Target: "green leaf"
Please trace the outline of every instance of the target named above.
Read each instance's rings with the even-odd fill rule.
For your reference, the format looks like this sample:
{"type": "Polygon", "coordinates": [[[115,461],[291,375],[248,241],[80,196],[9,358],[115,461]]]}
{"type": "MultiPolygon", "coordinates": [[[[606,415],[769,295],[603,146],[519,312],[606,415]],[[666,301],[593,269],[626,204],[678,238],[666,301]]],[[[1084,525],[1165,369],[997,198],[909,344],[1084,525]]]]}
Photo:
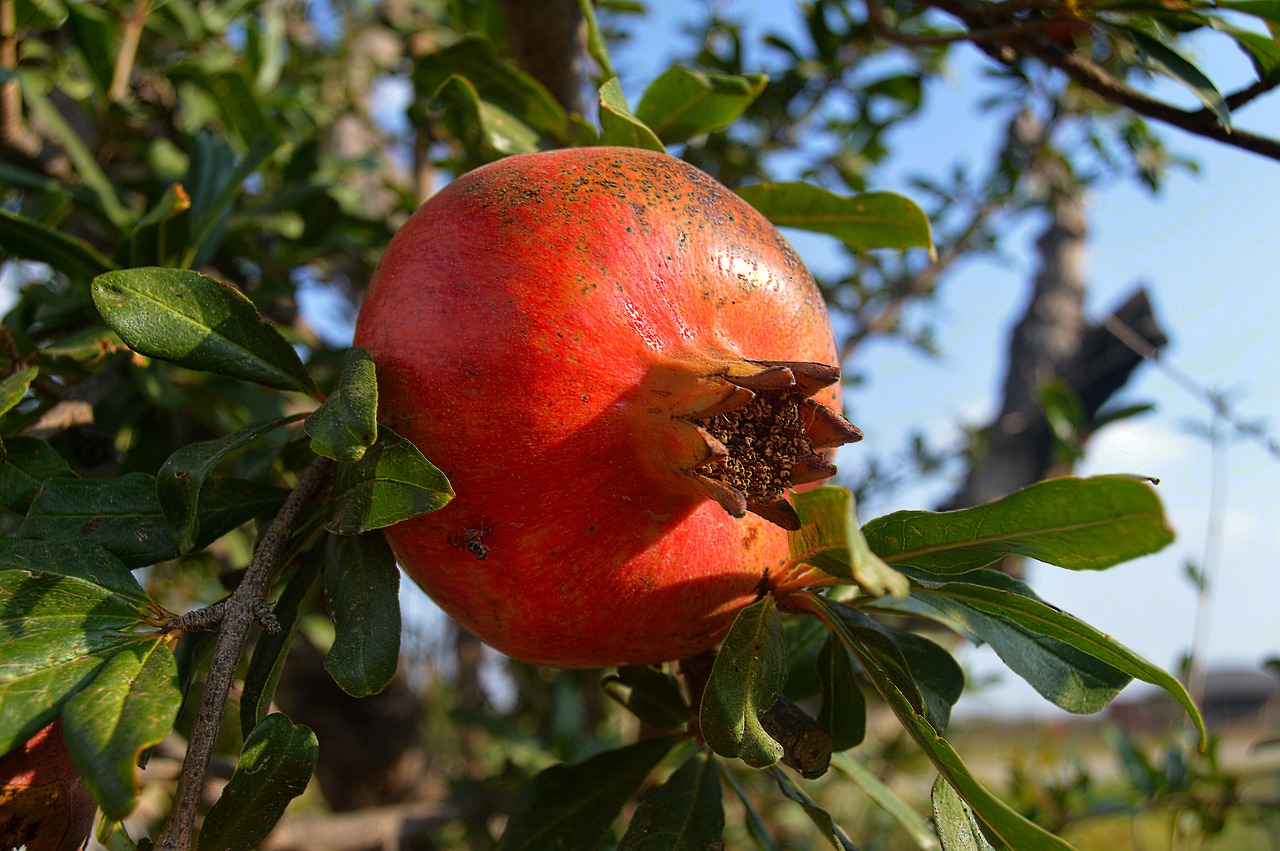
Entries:
{"type": "Polygon", "coordinates": [[[30,737],[56,716],[59,706],[88,683],[111,656],[131,644],[155,640],[127,632],[155,612],[150,602],[138,599],[141,589],[127,588],[122,592],[87,579],[102,576],[110,586],[124,585],[121,576],[104,575],[106,561],[90,555],[88,565],[78,560],[76,547],[64,551],[67,559],[52,565],[60,571],[33,572],[53,551],[42,554],[22,545],[5,549],[5,568],[0,570],[0,706],[0,753],[7,752],[30,737]],[[8,568],[13,561],[21,565],[17,570],[8,568]]]}
{"type": "Polygon", "coordinates": [[[600,141],[601,145],[612,145],[647,149],[664,153],[667,149],[650,128],[634,116],[627,102],[618,79],[614,77],[606,81],[599,89],[599,119],[602,131],[600,141]]]}
{"type": "Polygon", "coordinates": [[[415,85],[420,97],[425,100],[432,97],[453,77],[463,80],[475,93],[476,99],[491,105],[493,109],[561,145],[571,144],[574,140],[571,122],[564,109],[550,92],[533,77],[501,59],[491,43],[480,36],[467,36],[440,50],[420,58],[413,72],[415,85]]]}
{"type": "Polygon", "coordinates": [[[929,851],[935,851],[939,847],[936,835],[926,819],[921,816],[869,768],[850,754],[842,753],[833,755],[831,767],[854,783],[876,804],[893,818],[906,832],[917,847],[929,851]]]}
{"type": "Polygon", "coordinates": [[[617,669],[616,673],[605,676],[601,684],[607,695],[629,710],[647,726],[660,730],[682,728],[688,723],[690,711],[677,680],[666,667],[649,666],[624,666],[617,669]]]}
{"type": "MultiPolygon", "coordinates": [[[[1004,663],[1045,698],[1064,710],[1079,714],[1089,714],[1101,711],[1133,680],[1131,676],[1064,642],[1024,627],[1009,617],[991,615],[945,595],[947,584],[928,581],[927,575],[918,578],[919,588],[916,598],[948,616],[957,624],[991,646],[1004,663]]],[[[1021,595],[1037,602],[1043,602],[1029,586],[999,571],[979,570],[964,574],[964,582],[988,586],[1009,594],[1021,595]]]]}
{"type": "Polygon", "coordinates": [[[231,779],[204,820],[199,839],[199,851],[251,851],[257,847],[279,820],[288,804],[305,790],[314,769],[318,755],[318,744],[315,734],[305,726],[293,723],[282,713],[274,713],[263,720],[246,740],[231,779]]]}
{"type": "Polygon", "coordinates": [[[763,74],[734,75],[699,71],[677,66],[669,69],[651,83],[643,94],[635,112],[635,117],[650,128],[665,144],[673,144],[726,127],[736,121],[764,90],[769,78],[763,74]]]}
{"type": "Polygon", "coordinates": [[[326,528],[338,535],[358,534],[387,526],[443,507],[453,496],[453,490],[444,475],[425,458],[411,442],[385,427],[379,427],[379,439],[357,463],[335,465],[333,490],[329,502],[330,514],[326,528]]]}
{"type": "Polygon", "coordinates": [[[1257,17],[1270,23],[1280,24],[1280,0],[1218,0],[1214,5],[1221,9],[1228,9],[1257,17]]]}
{"type": "Polygon", "coordinates": [[[776,701],[786,681],[788,659],[785,632],[773,598],[765,597],[743,609],[737,616],[721,646],[702,696],[699,714],[701,732],[708,746],[717,753],[729,757],[739,757],[751,767],[762,768],[774,764],[783,754],[782,746],[769,736],[761,724],[760,715],[768,711],[776,701]]]}
{"type": "Polygon", "coordinates": [[[196,272],[174,269],[140,268],[107,273],[94,280],[92,290],[97,310],[130,347],[141,354],[173,362],[190,369],[210,371],[285,390],[294,390],[318,396],[318,390],[292,346],[258,312],[250,300],[236,288],[196,272]]]}
{"type": "Polygon", "coordinates": [[[399,570],[393,553],[381,534],[333,536],[326,542],[323,576],[325,600],[335,624],[335,639],[323,665],[343,691],[357,698],[380,692],[393,679],[399,659],[400,633],[399,570]]]}
{"type": "MultiPolygon", "coordinates": [[[[191,192],[191,212],[193,219],[186,251],[182,259],[184,269],[201,265],[212,257],[226,223],[247,179],[268,159],[281,149],[285,140],[265,133],[256,137],[245,154],[233,168],[227,169],[222,159],[229,154],[224,143],[220,144],[201,134],[203,143],[192,153],[190,181],[198,181],[200,190],[191,192]],[[215,164],[204,162],[204,151],[212,153],[219,162],[215,164]]],[[[315,396],[314,385],[304,371],[301,389],[315,396]]],[[[225,75],[227,80],[236,80],[238,75],[225,75]]]]}
{"type": "Polygon", "coordinates": [[[1280,39],[1273,35],[1267,35],[1236,27],[1216,19],[1210,19],[1210,24],[1214,29],[1231,37],[1249,57],[1260,80],[1271,81],[1280,76],[1280,39]]]}
{"type": "Polygon", "coordinates": [[[45,441],[21,435],[14,435],[4,439],[5,459],[0,465],[0,506],[19,514],[25,514],[41,485],[46,479],[75,477],[76,473],[58,453],[45,441]]]}
{"type": "Polygon", "coordinates": [[[316,454],[346,463],[357,462],[377,439],[377,410],[378,396],[375,365],[368,352],[360,347],[352,347],[344,353],[340,368],[337,386],[322,405],[307,418],[304,424],[305,430],[311,437],[311,448],[316,454]]]}
{"type": "MultiPolygon", "coordinates": [[[[175,557],[179,554],[156,494],[155,478],[143,473],[129,473],[114,479],[96,480],[69,478],[47,480],[41,488],[17,534],[20,538],[51,540],[87,540],[105,547],[130,567],[142,567],[175,557]]],[[[194,547],[201,548],[242,523],[281,504],[288,491],[256,482],[225,479],[206,483],[199,511],[199,534],[194,547]]]]}
{"type": "Polygon", "coordinates": [[[553,848],[559,851],[594,851],[625,804],[679,739],[671,736],[650,739],[597,755],[575,765],[556,765],[542,771],[526,785],[510,816],[497,851],[542,851],[553,848]]]}
{"type": "Polygon", "coordinates": [[[1144,659],[1107,635],[1071,615],[1045,603],[1001,588],[965,581],[943,583],[934,589],[923,585],[916,592],[928,602],[941,597],[961,602],[980,612],[1004,619],[1031,631],[1059,640],[1128,675],[1164,689],[1184,708],[1199,730],[1202,746],[1207,746],[1207,734],[1200,713],[1184,687],[1175,677],[1144,659]]]}
{"type": "Polygon", "coordinates": [[[925,248],[934,251],[930,223],[922,209],[908,198],[893,193],[875,192],[844,197],[812,184],[798,182],[759,184],[741,187],[736,191],[740,196],[776,225],[821,233],[836,237],[852,250],[925,248]]]}
{"type": "Polygon", "coordinates": [[[943,851],[995,851],[988,842],[972,810],[944,778],[939,776],[932,787],[931,800],[935,823],[943,851]]]}
{"type": "Polygon", "coordinates": [[[87,541],[49,541],[0,538],[0,570],[23,570],[29,573],[64,576],[79,580],[117,595],[141,611],[154,604],[126,565],[104,548],[87,541]]]}
{"type": "Polygon", "coordinates": [[[31,219],[0,208],[0,247],[13,256],[47,263],[73,280],[90,278],[116,268],[116,264],[85,241],[31,219]]]}
{"type": "Polygon", "coordinates": [[[938,575],[959,574],[985,566],[1009,555],[1023,556],[1073,570],[1097,570],[1158,551],[1172,541],[1174,535],[1166,525],[1160,501],[1148,483],[1127,476],[1100,476],[1091,478],[1060,478],[1041,482],[993,502],[971,508],[948,512],[900,511],[868,522],[862,530],[872,550],[890,564],[911,566],[938,575]]]}
{"type": "Polygon", "coordinates": [[[0,383],[0,414],[6,413],[20,402],[39,373],[38,366],[27,366],[5,377],[0,383]]]}
{"type": "Polygon", "coordinates": [[[1171,47],[1139,29],[1104,22],[1105,26],[1131,41],[1137,49],[1144,64],[1165,74],[1183,85],[1214,114],[1223,127],[1230,128],[1231,124],[1230,109],[1221,93],[1208,77],[1196,66],[1171,47]]]}
{"type": "Polygon", "coordinates": [[[595,13],[594,5],[591,0],[579,0],[579,8],[586,24],[588,53],[595,62],[600,72],[600,79],[605,81],[617,78],[617,73],[613,66],[608,52],[607,41],[598,23],[595,13]]]}
{"type": "Polygon", "coordinates": [[[792,561],[808,563],[834,577],[853,580],[865,593],[875,596],[890,594],[897,598],[905,597],[909,589],[908,580],[878,557],[869,547],[857,523],[853,495],[845,488],[826,486],[792,494],[792,501],[801,522],[801,529],[788,534],[792,561]]]}
{"type": "Polygon", "coordinates": [[[458,74],[446,79],[430,100],[429,107],[443,112],[453,134],[468,143],[482,162],[489,162],[506,156],[535,152],[541,148],[539,134],[522,121],[518,115],[482,98],[471,80],[458,74]]]}
{"type": "Polygon", "coordinates": [[[113,654],[88,683],[68,700],[62,712],[64,734],[71,758],[99,807],[111,818],[124,818],[135,809],[140,789],[135,767],[142,750],[160,742],[172,730],[181,702],[176,665],[165,636],[154,632],[149,641],[132,643],[113,654]]]}
{"type": "Polygon", "coordinates": [[[1029,848],[1038,851],[1070,851],[1071,845],[1047,832],[1015,811],[993,794],[973,776],[950,744],[911,703],[899,688],[895,677],[890,676],[874,657],[855,644],[845,644],[862,666],[865,673],[897,717],[903,727],[939,771],[972,807],[984,830],[995,846],[1002,851],[1022,851],[1029,848]]]}
{"type": "Polygon", "coordinates": [[[818,829],[824,840],[838,851],[859,851],[843,830],[837,825],[831,815],[802,790],[785,772],[775,766],[769,770],[783,795],[801,806],[806,815],[818,829]]]}
{"type": "Polygon", "coordinates": [[[264,435],[300,417],[296,415],[249,425],[222,438],[188,444],[174,452],[163,464],[156,478],[156,493],[173,542],[181,553],[189,552],[198,544],[200,528],[199,517],[200,494],[209,476],[225,458],[257,441],[264,435]]]}
{"type": "Polygon", "coordinates": [[[701,751],[696,753],[675,771],[667,781],[649,793],[640,803],[618,847],[618,851],[721,851],[723,847],[724,812],[721,800],[721,785],[714,757],[709,752],[701,751]]]}
{"type": "Polygon", "coordinates": [[[268,716],[288,651],[298,626],[300,610],[319,576],[323,564],[325,547],[322,541],[314,544],[303,558],[299,567],[287,581],[272,611],[280,627],[276,633],[262,633],[255,643],[245,675],[239,706],[242,738],[247,739],[255,727],[268,716]]]}
{"type": "Polygon", "coordinates": [[[848,651],[830,635],[819,652],[817,666],[822,686],[822,700],[816,721],[831,734],[833,750],[842,751],[856,746],[864,740],[866,729],[866,701],[856,678],[856,667],[848,651]]]}

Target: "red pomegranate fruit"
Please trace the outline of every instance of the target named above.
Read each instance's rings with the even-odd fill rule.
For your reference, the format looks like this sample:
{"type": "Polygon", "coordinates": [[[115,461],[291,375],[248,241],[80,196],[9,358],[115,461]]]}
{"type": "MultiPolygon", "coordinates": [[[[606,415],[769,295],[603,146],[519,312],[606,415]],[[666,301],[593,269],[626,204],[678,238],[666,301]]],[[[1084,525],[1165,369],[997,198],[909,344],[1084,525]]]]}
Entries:
{"type": "Polygon", "coordinates": [[[354,341],[370,352],[378,369],[380,418],[414,443],[449,476],[457,496],[445,509],[390,527],[386,534],[403,568],[442,608],[483,641],[514,658],[567,668],[652,663],[684,658],[715,646],[738,611],[781,582],[788,557],[787,531],[799,525],[786,491],[831,476],[830,449],[862,437],[841,415],[833,330],[820,292],[792,249],[760,214],[708,175],[672,156],[635,149],[598,147],[514,156],[475,170],[452,182],[411,216],[391,242],[367,291],[354,341]]]}
{"type": "Polygon", "coordinates": [[[29,851],[74,851],[83,847],[88,839],[97,808],[71,762],[63,738],[60,721],[54,720],[21,746],[0,757],[0,849],[25,848],[29,851]]]}

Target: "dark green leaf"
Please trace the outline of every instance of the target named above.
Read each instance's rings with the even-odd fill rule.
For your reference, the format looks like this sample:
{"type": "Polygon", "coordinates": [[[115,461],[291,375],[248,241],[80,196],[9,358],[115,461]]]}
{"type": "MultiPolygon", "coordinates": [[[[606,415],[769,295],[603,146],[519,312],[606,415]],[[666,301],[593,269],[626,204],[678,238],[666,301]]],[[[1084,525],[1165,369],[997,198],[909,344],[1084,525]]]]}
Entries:
{"type": "Polygon", "coordinates": [[[487,162],[511,155],[535,152],[541,148],[539,134],[522,121],[520,117],[491,102],[482,99],[470,79],[454,74],[446,79],[429,102],[430,108],[443,111],[453,134],[468,143],[481,161],[487,162]]]}
{"type": "Polygon", "coordinates": [[[931,800],[935,823],[943,851],[995,851],[988,842],[972,810],[944,778],[939,776],[932,787],[931,800]]]}
{"type": "Polygon", "coordinates": [[[1166,74],[1186,87],[1215,115],[1222,126],[1229,128],[1231,124],[1230,110],[1222,94],[1207,76],[1196,66],[1172,48],[1140,29],[1107,23],[1108,27],[1132,42],[1147,65],[1166,74]]]}
{"type": "Polygon", "coordinates": [[[526,785],[511,814],[498,847],[499,851],[542,851],[553,848],[559,851],[592,851],[599,843],[625,804],[636,792],[652,771],[678,741],[678,737],[658,737],[600,754],[574,765],[556,765],[541,772],[526,785]]]}
{"type": "Polygon", "coordinates": [[[142,750],[160,742],[171,730],[181,702],[175,661],[164,636],[155,632],[149,641],[132,643],[114,653],[87,684],[67,700],[62,713],[64,734],[72,760],[98,805],[111,818],[124,818],[134,810],[140,789],[135,767],[142,750]]]}
{"type": "MultiPolygon", "coordinates": [[[[256,137],[243,157],[231,168],[227,168],[224,158],[230,154],[225,148],[203,136],[209,146],[216,150],[214,163],[203,162],[198,152],[194,152],[191,161],[191,170],[198,173],[188,176],[199,181],[199,192],[191,192],[191,212],[193,219],[186,252],[182,259],[182,267],[189,268],[202,265],[212,257],[226,223],[247,179],[283,146],[284,139],[263,134],[256,137]]],[[[286,370],[286,374],[301,381],[281,389],[300,389],[315,396],[315,389],[304,369],[299,373],[286,370]]],[[[226,74],[221,78],[232,81],[239,79],[237,74],[226,74]]],[[[250,379],[276,386],[260,379],[250,379]]],[[[287,361],[281,361],[277,366],[285,365],[287,361]]]]}
{"type": "Polygon", "coordinates": [[[286,390],[296,390],[318,396],[318,391],[294,349],[237,288],[189,270],[143,268],[111,272],[98,277],[93,284],[93,297],[98,310],[113,329],[135,351],[197,370],[206,370],[286,390]]]}
{"type": "Polygon", "coordinates": [[[84,241],[32,219],[0,209],[0,247],[12,256],[47,263],[73,280],[90,278],[116,268],[116,264],[84,241]]]}
{"type": "MultiPolygon", "coordinates": [[[[921,577],[919,599],[950,617],[954,622],[990,645],[1007,666],[1035,688],[1041,695],[1066,711],[1083,714],[1101,712],[1132,680],[1131,676],[1064,642],[1024,627],[1010,618],[988,614],[942,593],[934,594],[928,590],[944,591],[948,584],[931,582],[921,577]]],[[[1029,586],[999,571],[981,570],[964,574],[965,582],[982,585],[1043,602],[1029,586]]]]}
{"type": "Polygon", "coordinates": [[[0,506],[19,514],[26,513],[42,482],[47,479],[67,477],[75,477],[75,473],[63,458],[45,441],[21,435],[6,437],[4,443],[6,454],[4,462],[0,464],[0,506]]]}
{"type": "MultiPolygon", "coordinates": [[[[17,534],[20,538],[69,541],[86,540],[104,547],[132,569],[177,557],[178,552],[156,494],[155,478],[143,473],[129,473],[115,479],[95,480],[64,478],[45,481],[17,534]]],[[[201,548],[247,520],[280,505],[288,491],[252,481],[225,479],[208,482],[202,492],[196,548],[201,548]]]]}
{"type": "Polygon", "coordinates": [[[272,611],[281,629],[273,634],[263,632],[256,641],[245,675],[239,706],[242,738],[247,739],[254,728],[268,716],[288,651],[298,625],[300,610],[320,574],[324,558],[324,542],[316,542],[301,561],[300,565],[286,583],[272,611]]]}
{"type": "Polygon", "coordinates": [[[247,426],[222,438],[188,444],[174,452],[165,462],[157,475],[156,488],[157,496],[174,544],[182,554],[191,551],[199,539],[199,505],[200,493],[209,476],[225,458],[255,442],[264,435],[299,417],[280,418],[247,426]]]}
{"type": "Polygon", "coordinates": [[[916,846],[927,851],[936,851],[938,844],[934,831],[927,820],[920,815],[869,768],[849,753],[833,754],[831,767],[854,783],[877,805],[892,817],[908,834],[916,846]]]}
{"type": "Polygon", "coordinates": [[[788,533],[791,557],[794,562],[805,562],[837,578],[853,580],[865,593],[875,596],[891,595],[904,598],[910,589],[908,580],[881,560],[868,546],[858,526],[852,493],[844,488],[827,486],[793,494],[792,502],[801,521],[801,530],[788,533]]]}
{"type": "Polygon", "coordinates": [[[1183,685],[1173,676],[1144,659],[1107,635],[1069,614],[1038,600],[998,588],[969,582],[947,582],[936,588],[921,587],[917,593],[930,602],[937,596],[961,602],[980,612],[1004,619],[1033,632],[1061,641],[1128,675],[1164,689],[1184,708],[1200,732],[1202,744],[1207,743],[1207,734],[1199,712],[1183,685]]]}
{"type": "Polygon", "coordinates": [[[39,373],[38,367],[32,366],[27,366],[5,377],[0,383],[0,414],[6,413],[19,403],[25,395],[31,383],[39,373]]]}
{"type": "Polygon", "coordinates": [[[333,491],[329,501],[330,515],[326,527],[339,535],[357,534],[384,527],[443,507],[453,497],[453,491],[445,476],[424,457],[412,443],[384,427],[380,427],[378,440],[357,463],[335,465],[333,491]]]}
{"type": "Polygon", "coordinates": [[[305,430],[311,437],[311,450],[317,454],[345,463],[357,462],[377,439],[377,411],[378,393],[374,363],[366,350],[353,346],[344,353],[336,387],[323,404],[305,420],[305,430]]]}
{"type": "Polygon", "coordinates": [[[70,577],[111,592],[142,610],[152,605],[151,600],[125,564],[104,548],[87,541],[48,541],[7,538],[0,540],[0,570],[24,570],[34,574],[60,575],[70,577]]]}
{"type": "Polygon", "coordinates": [[[866,193],[852,196],[841,196],[809,183],[791,182],[744,186],[737,190],[739,195],[776,225],[821,233],[836,237],[853,250],[925,248],[933,251],[930,222],[922,209],[907,197],[885,192],[866,193]]]}
{"type": "Polygon", "coordinates": [[[1159,550],[1173,540],[1157,496],[1146,482],[1126,476],[1100,476],[1091,478],[1061,478],[1042,482],[985,505],[950,512],[900,511],[869,522],[862,528],[871,549],[890,564],[912,566],[937,575],[957,574],[983,567],[1009,555],[1019,555],[1074,570],[1101,569],[1159,550]]]}
{"type": "Polygon", "coordinates": [[[817,660],[818,671],[822,686],[822,700],[817,718],[818,723],[831,734],[833,750],[841,752],[862,743],[866,729],[866,707],[865,698],[856,679],[856,667],[847,650],[831,635],[823,645],[817,660]]]}
{"type": "Polygon", "coordinates": [[[294,724],[282,713],[274,713],[263,720],[246,740],[232,777],[203,822],[199,840],[199,851],[252,851],[269,834],[290,802],[304,791],[315,767],[318,754],[318,744],[315,734],[305,726],[294,724]]]}
{"type": "Polygon", "coordinates": [[[785,632],[773,598],[765,597],[743,609],[736,618],[719,651],[701,700],[699,722],[704,740],[716,753],[729,757],[739,757],[751,767],[761,768],[771,765],[782,756],[783,748],[765,732],[759,716],[769,710],[777,699],[786,680],[788,659],[785,632]]]}
{"type": "Polygon", "coordinates": [[[1214,29],[1231,37],[1249,57],[1260,80],[1269,81],[1280,77],[1280,38],[1232,26],[1214,18],[1210,23],[1214,29]]]}
{"type": "Polygon", "coordinates": [[[606,81],[599,89],[599,119],[602,130],[600,144],[649,149],[654,151],[665,152],[665,147],[652,130],[636,118],[629,108],[618,79],[614,77],[606,81]]]}
{"type": "Polygon", "coordinates": [[[806,815],[813,823],[825,841],[838,851],[859,851],[843,830],[837,825],[831,815],[802,790],[784,771],[775,766],[770,768],[770,772],[784,796],[800,805],[806,815]]]}
{"type": "Polygon", "coordinates": [[[619,846],[617,851],[720,851],[723,847],[724,812],[721,800],[721,786],[715,758],[709,752],[698,752],[677,769],[666,782],[649,793],[640,803],[619,846]]]}
{"type": "Polygon", "coordinates": [[[325,598],[335,626],[335,639],[323,665],[340,687],[352,696],[361,697],[379,692],[390,682],[395,673],[399,657],[400,635],[399,570],[393,553],[381,534],[333,536],[327,540],[322,578],[325,598]]]}
{"type": "Polygon", "coordinates": [[[647,726],[657,729],[671,729],[682,727],[688,723],[690,713],[679,684],[671,672],[664,667],[652,666],[624,666],[603,679],[602,686],[607,694],[634,714],[647,726]]]}
{"type": "Polygon", "coordinates": [[[635,117],[650,128],[666,144],[684,142],[693,137],[724,128],[736,121],[763,91],[768,81],[767,76],[762,74],[735,75],[699,71],[682,67],[672,67],[651,83],[644,93],[635,111],[635,117]]]}
{"type": "Polygon", "coordinates": [[[1227,9],[1255,16],[1270,23],[1280,24],[1280,0],[1219,0],[1214,4],[1217,8],[1227,9]]]}

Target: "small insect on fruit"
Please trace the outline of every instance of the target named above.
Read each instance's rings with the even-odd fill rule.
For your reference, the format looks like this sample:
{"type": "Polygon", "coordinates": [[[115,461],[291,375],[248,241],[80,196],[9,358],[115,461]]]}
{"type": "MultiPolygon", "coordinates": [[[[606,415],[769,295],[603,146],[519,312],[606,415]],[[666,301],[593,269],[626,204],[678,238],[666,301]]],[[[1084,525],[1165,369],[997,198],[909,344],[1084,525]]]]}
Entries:
{"type": "Polygon", "coordinates": [[[482,525],[476,528],[469,528],[460,533],[449,536],[449,543],[455,548],[468,551],[478,560],[484,560],[488,558],[489,552],[483,541],[493,529],[494,524],[484,525],[482,520],[482,525]]]}

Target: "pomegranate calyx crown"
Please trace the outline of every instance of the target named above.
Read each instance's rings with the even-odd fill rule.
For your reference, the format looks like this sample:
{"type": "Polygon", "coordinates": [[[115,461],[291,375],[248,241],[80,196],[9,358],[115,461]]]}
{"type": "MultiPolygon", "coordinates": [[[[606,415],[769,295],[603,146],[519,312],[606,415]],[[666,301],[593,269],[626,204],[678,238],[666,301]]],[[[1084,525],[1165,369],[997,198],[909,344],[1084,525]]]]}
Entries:
{"type": "Polygon", "coordinates": [[[800,520],[785,495],[791,487],[825,479],[835,474],[837,468],[818,451],[861,440],[862,432],[842,417],[810,397],[839,380],[839,369],[819,363],[742,360],[729,365],[720,376],[736,390],[683,419],[698,429],[708,447],[703,459],[688,471],[707,494],[731,515],[739,518],[749,511],[787,530],[800,529],[800,520]]]}

